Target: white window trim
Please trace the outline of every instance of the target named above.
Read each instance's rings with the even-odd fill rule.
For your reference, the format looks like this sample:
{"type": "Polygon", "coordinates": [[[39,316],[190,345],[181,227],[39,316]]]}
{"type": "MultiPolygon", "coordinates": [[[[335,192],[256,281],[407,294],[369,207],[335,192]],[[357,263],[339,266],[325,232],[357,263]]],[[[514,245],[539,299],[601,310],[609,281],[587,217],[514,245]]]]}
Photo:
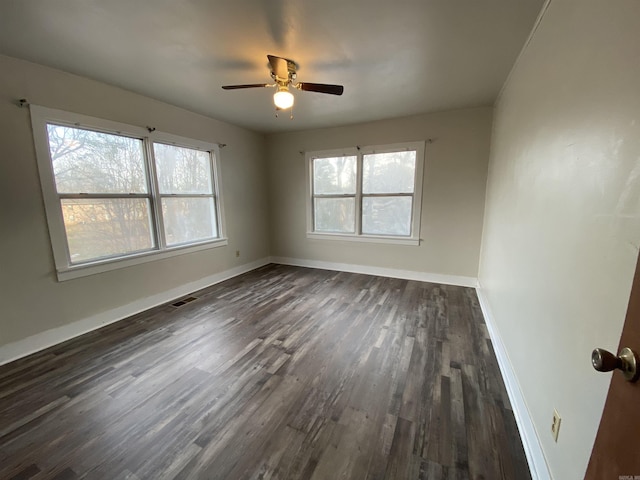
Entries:
{"type": "MultiPolygon", "coordinates": [[[[143,128],[103,119],[30,104],[31,120],[37,161],[46,215],[58,280],[62,281],[122,268],[198,251],[227,245],[224,210],[220,181],[220,152],[217,144],[192,139],[157,131],[150,132],[143,128]],[[186,147],[211,152],[216,212],[218,223],[218,238],[192,243],[167,247],[162,240],[163,235],[158,233],[156,240],[157,246],[152,250],[124,255],[115,258],[107,258],[75,265],[70,262],[63,216],[55,185],[54,173],[50,157],[47,133],[47,123],[54,123],[143,139],[147,149],[151,149],[154,142],[186,147]]],[[[155,170],[151,156],[147,150],[146,159],[152,190],[152,202],[156,202],[156,194],[154,185],[157,181],[151,172],[155,170]]],[[[152,218],[157,230],[162,219],[152,218]]]]}
{"type": "Polygon", "coordinates": [[[374,146],[367,146],[307,152],[305,156],[307,183],[306,183],[307,239],[373,243],[408,245],[416,246],[420,244],[420,227],[422,204],[423,177],[425,158],[425,141],[417,141],[374,146]],[[416,150],[416,163],[412,209],[411,236],[371,235],[361,233],[362,201],[361,183],[362,179],[362,161],[363,155],[377,153],[393,152],[405,150],[416,150]],[[314,231],[313,188],[313,172],[312,163],[315,158],[341,157],[344,156],[356,156],[358,168],[355,201],[356,233],[342,233],[320,232],[314,231]]]}

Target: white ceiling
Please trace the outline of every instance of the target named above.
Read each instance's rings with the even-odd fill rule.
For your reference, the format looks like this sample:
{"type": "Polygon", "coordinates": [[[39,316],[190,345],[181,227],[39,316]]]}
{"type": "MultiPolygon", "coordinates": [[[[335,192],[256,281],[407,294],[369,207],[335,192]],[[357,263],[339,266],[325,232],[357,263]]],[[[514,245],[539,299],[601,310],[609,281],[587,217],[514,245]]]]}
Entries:
{"type": "Polygon", "coordinates": [[[1,0],[0,5],[0,52],[119,86],[215,118],[262,132],[294,130],[361,122],[454,108],[492,104],[532,27],[544,0],[306,0],[1,0]],[[271,82],[266,54],[288,57],[299,63],[298,81],[343,84],[346,92],[341,97],[294,90],[296,101],[293,121],[286,112],[275,119],[271,88],[225,91],[219,87],[226,84],[271,82]]]}

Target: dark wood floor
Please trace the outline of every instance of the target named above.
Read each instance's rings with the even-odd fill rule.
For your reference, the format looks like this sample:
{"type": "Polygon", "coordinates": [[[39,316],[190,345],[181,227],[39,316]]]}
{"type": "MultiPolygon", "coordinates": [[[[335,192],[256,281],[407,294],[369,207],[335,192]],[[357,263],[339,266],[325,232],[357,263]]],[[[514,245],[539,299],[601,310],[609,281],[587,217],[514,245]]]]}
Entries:
{"type": "Polygon", "coordinates": [[[518,480],[531,478],[474,289],[346,273],[271,265],[196,293],[197,299],[178,307],[166,305],[138,315],[0,368],[0,478],[5,479],[339,479],[427,479],[518,480]]]}

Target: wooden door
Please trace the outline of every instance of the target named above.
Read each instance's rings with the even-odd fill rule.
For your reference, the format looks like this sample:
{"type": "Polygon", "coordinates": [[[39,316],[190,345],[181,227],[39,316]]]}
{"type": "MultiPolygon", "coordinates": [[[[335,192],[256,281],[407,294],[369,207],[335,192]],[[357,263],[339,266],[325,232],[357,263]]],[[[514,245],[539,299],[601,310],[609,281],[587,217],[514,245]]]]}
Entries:
{"type": "MultiPolygon", "coordinates": [[[[614,480],[640,477],[640,381],[633,383],[627,382],[620,371],[614,371],[604,409],[585,478],[585,480],[614,480]]],[[[617,353],[624,347],[630,347],[636,354],[640,354],[640,263],[637,263],[624,326],[617,353]]]]}

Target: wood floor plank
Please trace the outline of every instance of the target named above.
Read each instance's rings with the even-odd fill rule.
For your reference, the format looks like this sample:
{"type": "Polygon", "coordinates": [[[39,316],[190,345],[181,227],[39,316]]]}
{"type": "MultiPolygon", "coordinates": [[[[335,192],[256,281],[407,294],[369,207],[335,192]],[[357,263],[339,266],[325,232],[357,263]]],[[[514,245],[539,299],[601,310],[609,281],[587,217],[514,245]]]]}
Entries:
{"type": "Polygon", "coordinates": [[[31,464],[14,475],[10,476],[11,480],[27,480],[32,478],[40,473],[40,469],[35,464],[31,464]]]}
{"type": "Polygon", "coordinates": [[[413,453],[413,443],[415,435],[415,427],[414,423],[400,417],[397,422],[384,478],[389,480],[400,479],[408,479],[417,478],[413,453]]]}
{"type": "Polygon", "coordinates": [[[269,265],[191,294],[195,299],[178,307],[166,304],[0,367],[0,478],[141,480],[146,479],[235,479],[458,479],[525,480],[530,478],[522,446],[475,292],[468,288],[340,272],[276,265],[269,265]]]}

